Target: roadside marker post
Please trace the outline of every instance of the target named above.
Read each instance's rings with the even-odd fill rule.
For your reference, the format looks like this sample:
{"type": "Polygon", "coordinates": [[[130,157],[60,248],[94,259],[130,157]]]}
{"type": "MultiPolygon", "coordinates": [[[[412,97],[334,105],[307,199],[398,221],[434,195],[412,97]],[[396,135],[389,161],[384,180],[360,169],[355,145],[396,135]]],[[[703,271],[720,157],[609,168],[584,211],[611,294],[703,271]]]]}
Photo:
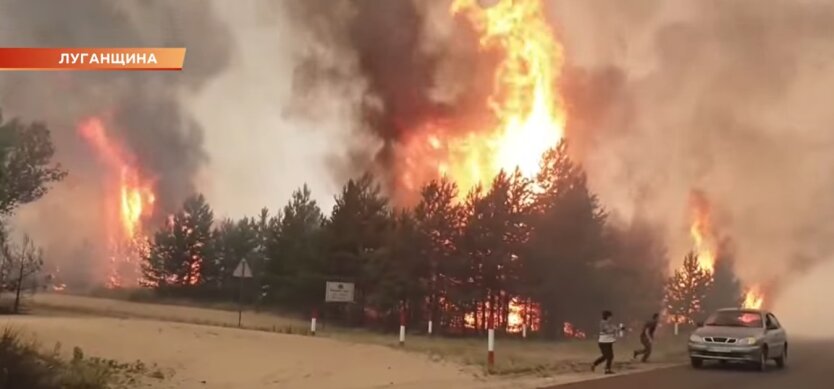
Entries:
{"type": "Polygon", "coordinates": [[[491,370],[493,368],[495,359],[494,356],[494,347],[495,339],[494,324],[494,320],[491,315],[488,321],[488,351],[487,360],[488,366],[491,370]]]}
{"type": "Polygon", "coordinates": [[[522,336],[525,340],[527,337],[527,325],[525,322],[522,326],[522,336]]]}
{"type": "Polygon", "coordinates": [[[676,322],[674,324],[674,335],[677,336],[679,335],[679,324],[680,323],[676,322]]]}
{"type": "Polygon", "coordinates": [[[400,312],[400,319],[399,340],[399,344],[401,347],[404,346],[405,339],[406,319],[405,310],[403,307],[400,312]]]}
{"type": "Polygon", "coordinates": [[[310,331],[312,336],[315,336],[316,332],[316,328],[317,320],[318,313],[316,309],[312,310],[310,331]]]}
{"type": "Polygon", "coordinates": [[[431,319],[428,322],[428,331],[427,331],[429,336],[433,335],[432,334],[433,327],[433,323],[431,319]]]}
{"type": "Polygon", "coordinates": [[[238,294],[238,309],[239,307],[238,328],[242,327],[242,319],[243,299],[244,283],[246,278],[252,278],[253,276],[250,268],[247,263],[243,258],[235,269],[233,273],[233,277],[239,278],[240,282],[238,294]]]}

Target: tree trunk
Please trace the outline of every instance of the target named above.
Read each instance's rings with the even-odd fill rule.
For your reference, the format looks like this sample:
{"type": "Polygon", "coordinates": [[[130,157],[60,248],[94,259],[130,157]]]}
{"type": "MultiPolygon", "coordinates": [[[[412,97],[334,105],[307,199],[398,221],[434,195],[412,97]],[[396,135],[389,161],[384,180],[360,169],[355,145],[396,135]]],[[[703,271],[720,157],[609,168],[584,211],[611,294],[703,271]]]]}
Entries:
{"type": "Polygon", "coordinates": [[[21,262],[19,269],[19,273],[16,285],[16,295],[14,304],[13,309],[13,313],[18,314],[20,306],[20,297],[24,275],[24,266],[21,262]]]}

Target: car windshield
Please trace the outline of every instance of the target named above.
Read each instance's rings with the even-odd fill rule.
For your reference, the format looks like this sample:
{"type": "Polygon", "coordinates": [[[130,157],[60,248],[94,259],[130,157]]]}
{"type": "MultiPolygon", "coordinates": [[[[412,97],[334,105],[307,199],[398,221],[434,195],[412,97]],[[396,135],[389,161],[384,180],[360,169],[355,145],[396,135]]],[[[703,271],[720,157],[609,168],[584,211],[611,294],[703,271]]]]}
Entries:
{"type": "Polygon", "coordinates": [[[758,328],[762,327],[762,315],[757,312],[735,311],[719,311],[714,313],[708,318],[704,324],[706,326],[744,327],[753,328],[758,328]]]}

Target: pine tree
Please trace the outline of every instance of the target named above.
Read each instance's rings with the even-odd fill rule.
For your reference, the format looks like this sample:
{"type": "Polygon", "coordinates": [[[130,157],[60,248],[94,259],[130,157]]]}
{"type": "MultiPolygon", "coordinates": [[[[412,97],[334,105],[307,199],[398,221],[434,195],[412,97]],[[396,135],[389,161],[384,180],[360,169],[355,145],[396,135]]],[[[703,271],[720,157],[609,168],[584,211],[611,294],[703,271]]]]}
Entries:
{"type": "Polygon", "coordinates": [[[322,246],[322,229],[324,218],[316,201],[312,199],[310,189],[305,185],[293,193],[291,199],[284,208],[280,218],[269,222],[266,227],[265,241],[267,262],[266,266],[267,274],[264,281],[269,287],[268,298],[294,308],[307,308],[323,300],[323,296],[325,277],[321,274],[324,269],[322,246]]]}
{"type": "Polygon", "coordinates": [[[441,328],[449,324],[450,318],[440,317],[443,311],[440,307],[441,301],[445,302],[448,309],[451,298],[449,289],[460,283],[463,262],[457,246],[460,238],[462,223],[462,208],[457,202],[458,190],[455,183],[445,178],[431,181],[422,188],[420,200],[413,211],[416,224],[416,235],[417,249],[426,262],[425,284],[428,292],[427,311],[427,320],[433,320],[435,328],[441,328]]]}
{"type": "Polygon", "coordinates": [[[388,328],[396,328],[399,322],[399,313],[403,308],[408,316],[414,321],[421,319],[422,310],[426,297],[427,285],[425,281],[428,274],[428,262],[420,253],[417,227],[413,215],[409,212],[404,210],[396,213],[389,226],[385,245],[373,254],[365,268],[366,278],[374,287],[370,289],[367,299],[368,306],[385,318],[388,328]]]}
{"type": "Polygon", "coordinates": [[[481,328],[491,323],[496,327],[506,324],[507,307],[511,297],[518,294],[521,263],[520,254],[529,234],[529,225],[525,217],[530,203],[529,182],[523,178],[519,172],[509,175],[502,171],[495,177],[488,192],[481,196],[474,192],[469,197],[465,207],[467,216],[464,232],[461,242],[463,253],[472,261],[469,267],[479,293],[479,306],[481,328]]]}
{"type": "Polygon", "coordinates": [[[213,213],[203,195],[196,195],[186,199],[181,210],[169,218],[167,225],[157,231],[151,244],[148,256],[143,267],[143,272],[148,283],[159,287],[174,286],[184,287],[200,285],[205,279],[212,280],[219,276],[219,266],[213,261],[211,239],[213,219],[213,213]]]}
{"type": "Polygon", "coordinates": [[[726,308],[739,307],[743,300],[743,292],[741,282],[735,275],[733,251],[729,240],[724,240],[718,250],[712,275],[713,280],[704,301],[704,311],[709,312],[717,309],[726,308]]]}
{"type": "Polygon", "coordinates": [[[702,269],[698,263],[698,256],[694,253],[690,252],[684,259],[683,267],[675,271],[674,275],[667,282],[665,302],[667,314],[677,323],[694,323],[704,312],[703,304],[712,283],[712,277],[709,271],[702,269]]]}
{"type": "Polygon", "coordinates": [[[532,219],[533,231],[527,246],[528,252],[524,268],[524,279],[534,300],[541,304],[541,327],[546,337],[555,337],[562,334],[563,325],[567,320],[586,328],[594,321],[604,302],[605,276],[600,270],[609,251],[609,243],[605,235],[606,214],[595,195],[588,189],[586,176],[583,170],[569,158],[565,142],[545,153],[542,162],[542,167],[535,184],[538,190],[533,206],[534,212],[532,219]]]}
{"type": "Polygon", "coordinates": [[[212,262],[216,273],[210,278],[204,281],[228,292],[231,288],[236,290],[239,286],[232,274],[242,260],[246,260],[250,271],[254,274],[258,273],[260,263],[257,257],[258,241],[258,233],[256,223],[253,219],[243,218],[236,222],[229,219],[224,220],[213,232],[213,241],[214,245],[212,262]]]}
{"type": "Polygon", "coordinates": [[[338,195],[329,221],[326,225],[325,237],[327,246],[325,257],[327,261],[327,272],[329,276],[355,283],[356,303],[351,314],[354,324],[362,324],[364,320],[365,294],[371,294],[374,287],[366,276],[365,269],[375,252],[384,246],[389,225],[391,221],[388,201],[381,193],[381,189],[369,173],[356,180],[351,179],[344,187],[340,195],[338,195]]]}

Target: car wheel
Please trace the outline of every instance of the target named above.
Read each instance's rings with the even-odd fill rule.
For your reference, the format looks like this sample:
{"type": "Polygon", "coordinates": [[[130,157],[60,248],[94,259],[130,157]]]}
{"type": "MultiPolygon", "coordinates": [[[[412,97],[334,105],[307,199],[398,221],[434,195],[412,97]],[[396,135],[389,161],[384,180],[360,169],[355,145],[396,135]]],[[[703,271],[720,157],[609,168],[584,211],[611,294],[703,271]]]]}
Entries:
{"type": "Polygon", "coordinates": [[[787,344],[785,344],[782,355],[779,357],[775,359],[776,363],[779,368],[783,368],[786,366],[788,357],[788,351],[787,344]]]}
{"type": "Polygon", "coordinates": [[[697,369],[702,367],[703,365],[703,360],[699,358],[696,358],[692,357],[691,360],[691,365],[692,367],[697,369]]]}
{"type": "Polygon", "coordinates": [[[767,369],[768,355],[768,351],[767,347],[763,347],[760,353],[760,356],[758,366],[758,370],[764,373],[767,369]]]}

